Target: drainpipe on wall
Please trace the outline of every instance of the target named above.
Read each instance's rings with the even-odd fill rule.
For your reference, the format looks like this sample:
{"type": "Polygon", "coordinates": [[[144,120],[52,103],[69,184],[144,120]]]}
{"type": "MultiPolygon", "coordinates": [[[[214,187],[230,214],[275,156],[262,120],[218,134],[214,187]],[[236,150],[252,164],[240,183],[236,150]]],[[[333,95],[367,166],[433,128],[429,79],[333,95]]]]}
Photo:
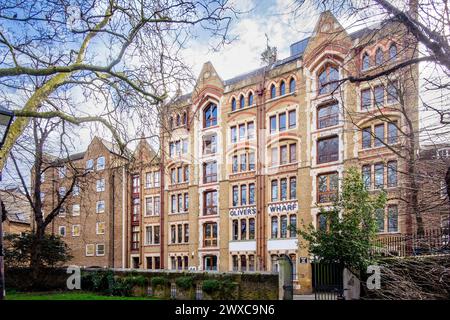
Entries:
{"type": "MultiPolygon", "coordinates": [[[[139,220],[140,224],[139,226],[140,230],[139,247],[139,269],[142,265],[144,267],[143,245],[144,239],[144,231],[143,218],[144,214],[143,213],[145,209],[145,203],[144,188],[145,178],[143,174],[143,152],[142,148],[140,148],[139,153],[139,159],[140,163],[139,166],[139,170],[140,204],[140,215],[139,220]]],[[[142,140],[139,142],[142,143],[142,140]]]]}
{"type": "Polygon", "coordinates": [[[110,247],[112,268],[116,267],[115,266],[115,245],[114,247],[115,241],[115,192],[115,173],[113,170],[112,177],[112,226],[111,231],[112,229],[111,235],[111,239],[110,243],[112,244],[110,247]]]}
{"type": "Polygon", "coordinates": [[[266,221],[265,206],[266,190],[264,170],[265,152],[266,141],[265,140],[266,135],[265,130],[265,102],[266,68],[264,70],[262,82],[260,88],[257,93],[259,97],[259,103],[257,107],[257,144],[258,148],[257,157],[257,171],[256,180],[258,193],[257,194],[257,228],[258,232],[257,239],[257,257],[259,257],[259,270],[266,271],[266,221]]]}
{"type": "Polygon", "coordinates": [[[164,220],[165,210],[165,205],[164,190],[165,186],[164,165],[164,130],[161,130],[160,155],[160,268],[163,269],[165,268],[165,258],[164,256],[165,252],[164,248],[165,234],[164,220]]]}
{"type": "Polygon", "coordinates": [[[126,175],[125,164],[122,169],[122,268],[126,268],[126,204],[127,206],[126,197],[126,181],[127,183],[126,175]]]}

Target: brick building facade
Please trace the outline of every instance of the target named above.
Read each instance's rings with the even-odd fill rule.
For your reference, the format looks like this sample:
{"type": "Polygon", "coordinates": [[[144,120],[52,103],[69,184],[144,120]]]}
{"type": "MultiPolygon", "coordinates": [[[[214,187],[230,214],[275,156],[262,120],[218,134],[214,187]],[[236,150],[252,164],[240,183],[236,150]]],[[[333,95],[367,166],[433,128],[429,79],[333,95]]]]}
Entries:
{"type": "Polygon", "coordinates": [[[55,207],[59,200],[69,189],[74,181],[73,172],[86,172],[85,176],[76,180],[71,195],[62,207],[58,215],[52,222],[50,227],[52,232],[61,235],[70,248],[73,256],[71,263],[82,266],[115,267],[122,267],[124,260],[129,258],[124,256],[125,235],[126,231],[123,217],[126,213],[126,208],[121,205],[127,200],[122,198],[128,175],[124,165],[128,160],[119,155],[114,145],[102,139],[95,137],[85,152],[72,155],[66,159],[56,159],[43,174],[41,199],[43,199],[43,214],[49,213],[55,207]]]}
{"type": "Polygon", "coordinates": [[[386,66],[391,66],[414,55],[408,38],[400,25],[393,23],[388,27],[366,29],[349,34],[328,11],[320,16],[312,36],[293,44],[289,57],[249,73],[223,81],[210,62],[205,63],[192,93],[179,97],[164,109],[159,152],[155,152],[145,140],[141,140],[129,161],[117,155],[98,138],[94,139],[87,151],[72,160],[80,166],[104,156],[104,169],[94,169],[85,199],[73,197],[65,217],[60,217],[53,223],[54,233],[63,227],[66,240],[74,250],[74,263],[89,266],[109,266],[154,269],[187,269],[229,271],[277,270],[277,256],[288,254],[294,263],[294,284],[297,292],[311,291],[311,267],[303,258],[310,258],[292,226],[312,223],[319,228],[326,226],[326,216],[319,210],[330,206],[345,170],[353,166],[360,168],[368,188],[374,192],[383,189],[387,191],[389,200],[385,210],[377,214],[380,234],[408,233],[414,230],[414,222],[407,204],[399,199],[407,193],[405,186],[410,182],[403,178],[408,166],[405,146],[418,150],[418,141],[412,133],[418,131],[418,95],[414,80],[417,76],[417,67],[410,68],[407,76],[401,73],[391,80],[377,79],[370,82],[345,82],[339,87],[336,82],[349,76],[369,75],[386,66]],[[105,179],[103,191],[95,190],[98,179],[105,179]],[[82,227],[79,238],[71,235],[76,225],[82,227]],[[99,201],[104,201],[103,212],[96,213],[99,201]],[[403,90],[401,100],[395,85],[400,83],[403,90]],[[73,217],[74,206],[79,205],[79,216],[73,217]],[[399,107],[400,102],[408,105],[407,111],[399,107]]]}
{"type": "Polygon", "coordinates": [[[29,232],[31,228],[30,219],[31,207],[28,200],[24,194],[18,189],[7,189],[3,190],[0,190],[0,195],[1,199],[5,206],[6,214],[6,219],[3,223],[3,231],[5,235],[10,234],[20,234],[24,232],[29,232]]]}

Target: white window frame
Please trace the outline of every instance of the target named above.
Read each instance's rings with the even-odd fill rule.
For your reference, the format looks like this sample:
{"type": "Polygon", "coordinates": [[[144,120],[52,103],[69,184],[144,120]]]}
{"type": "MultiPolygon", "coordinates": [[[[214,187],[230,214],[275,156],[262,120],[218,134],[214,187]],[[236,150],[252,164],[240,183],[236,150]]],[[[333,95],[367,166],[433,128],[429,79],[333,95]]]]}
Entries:
{"type": "Polygon", "coordinates": [[[72,216],[80,216],[80,205],[78,204],[73,204],[72,207],[72,216]],[[78,210],[74,210],[74,208],[78,208],[78,210]],[[77,211],[77,214],[74,213],[77,211]]]}
{"type": "Polygon", "coordinates": [[[95,256],[96,250],[96,246],[93,244],[86,244],[85,249],[85,256],[95,256]],[[92,254],[89,254],[88,251],[89,251],[88,248],[92,248],[92,254]]]}
{"type": "Polygon", "coordinates": [[[160,216],[161,210],[161,198],[158,194],[158,196],[154,196],[153,199],[153,215],[156,216],[160,216]],[[158,212],[156,212],[155,199],[156,198],[158,198],[159,202],[159,205],[158,212]]]}
{"type": "Polygon", "coordinates": [[[72,237],[79,237],[81,234],[81,225],[79,224],[74,224],[76,225],[72,225],[72,228],[71,233],[72,237]],[[75,228],[78,227],[78,234],[75,233],[75,228]]]}
{"type": "Polygon", "coordinates": [[[101,171],[105,169],[105,166],[106,160],[104,156],[101,156],[97,158],[96,169],[97,171],[101,171]],[[102,160],[102,163],[99,161],[102,160]]]}
{"type": "Polygon", "coordinates": [[[65,207],[61,207],[59,210],[58,216],[61,217],[66,217],[66,209],[65,207]]]}
{"type": "Polygon", "coordinates": [[[67,233],[66,230],[67,232],[66,226],[59,226],[58,228],[58,232],[59,236],[64,237],[66,237],[67,233]],[[64,234],[61,233],[61,230],[64,230],[64,234]]]}
{"type": "Polygon", "coordinates": [[[145,205],[144,212],[144,216],[153,216],[155,215],[154,211],[154,201],[153,196],[146,196],[145,199],[145,205]],[[151,199],[150,209],[150,211],[152,213],[148,214],[148,206],[147,199],[151,199]]]}
{"type": "Polygon", "coordinates": [[[106,249],[105,244],[101,243],[102,244],[96,244],[95,247],[95,255],[98,256],[105,256],[105,253],[106,249]],[[99,246],[103,246],[103,253],[101,254],[97,253],[99,252],[99,246]]]}
{"type": "Polygon", "coordinates": [[[101,222],[96,222],[96,234],[99,235],[104,235],[106,232],[106,223],[103,221],[99,221],[101,222]],[[100,232],[99,230],[100,228],[98,227],[102,224],[104,225],[103,232],[100,232]]]}
{"type": "Polygon", "coordinates": [[[104,192],[105,190],[105,179],[103,178],[96,180],[96,191],[99,192],[104,192]]]}
{"type": "Polygon", "coordinates": [[[66,188],[64,187],[60,187],[58,190],[58,192],[59,196],[63,197],[66,193],[66,188]]]}
{"type": "Polygon", "coordinates": [[[65,178],[66,174],[66,167],[64,166],[60,167],[58,167],[58,175],[60,179],[65,178]]]}
{"type": "Polygon", "coordinates": [[[78,184],[75,184],[72,191],[72,196],[78,196],[80,193],[80,188],[78,184]]]}
{"type": "Polygon", "coordinates": [[[145,186],[146,190],[148,188],[152,188],[153,186],[153,172],[149,171],[150,172],[146,172],[145,177],[145,186]]]}
{"type": "Polygon", "coordinates": [[[86,171],[93,171],[94,169],[94,160],[92,159],[90,159],[86,161],[86,171]]]}
{"type": "Polygon", "coordinates": [[[160,187],[160,173],[159,171],[155,171],[153,174],[153,183],[154,187],[160,187]],[[156,178],[157,176],[157,180],[156,178]]]}
{"type": "Polygon", "coordinates": [[[104,213],[105,211],[105,202],[104,200],[100,200],[96,202],[96,213],[104,213]],[[99,209],[99,204],[103,203],[101,204],[103,204],[103,209],[99,209]]]}
{"type": "Polygon", "coordinates": [[[154,229],[155,225],[145,225],[145,231],[144,229],[145,235],[145,245],[154,245],[155,234],[154,229]],[[148,239],[147,234],[147,228],[150,228],[152,233],[152,238],[150,239],[148,239]]]}
{"type": "Polygon", "coordinates": [[[188,152],[189,146],[189,142],[187,138],[183,138],[185,139],[181,139],[181,153],[183,154],[187,154],[188,152]]]}

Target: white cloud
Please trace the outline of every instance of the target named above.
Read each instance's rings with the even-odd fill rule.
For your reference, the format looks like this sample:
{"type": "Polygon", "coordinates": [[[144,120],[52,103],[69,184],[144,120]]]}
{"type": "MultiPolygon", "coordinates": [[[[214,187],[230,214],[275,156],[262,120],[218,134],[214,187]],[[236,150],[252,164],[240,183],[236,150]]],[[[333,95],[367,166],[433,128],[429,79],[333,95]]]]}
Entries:
{"type": "MultiPolygon", "coordinates": [[[[232,26],[230,30],[230,35],[236,38],[233,42],[227,45],[218,52],[212,52],[209,47],[207,41],[201,41],[193,42],[191,46],[183,51],[183,56],[186,61],[193,69],[194,74],[198,74],[203,64],[207,61],[211,61],[219,74],[224,79],[228,79],[243,73],[248,72],[261,66],[260,55],[265,48],[266,44],[266,40],[265,33],[269,38],[270,46],[276,46],[278,50],[278,59],[284,58],[289,55],[289,45],[306,37],[312,30],[317,20],[319,13],[312,8],[303,14],[301,19],[292,15],[292,0],[277,0],[277,2],[265,7],[263,11],[255,7],[255,10],[241,16],[232,26]]],[[[239,2],[241,6],[248,8],[252,8],[254,1],[248,0],[243,4],[239,2]]]]}

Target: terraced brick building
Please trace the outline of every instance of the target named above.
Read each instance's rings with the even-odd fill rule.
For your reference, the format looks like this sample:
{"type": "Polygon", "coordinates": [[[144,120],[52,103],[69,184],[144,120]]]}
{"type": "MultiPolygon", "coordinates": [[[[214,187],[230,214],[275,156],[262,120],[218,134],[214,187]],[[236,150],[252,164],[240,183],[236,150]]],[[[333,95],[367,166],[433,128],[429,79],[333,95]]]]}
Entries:
{"type": "MultiPolygon", "coordinates": [[[[294,266],[294,287],[297,292],[311,292],[311,268],[307,251],[294,229],[300,225],[312,223],[318,228],[327,228],[327,216],[320,212],[332,204],[345,170],[351,167],[359,167],[368,188],[374,192],[384,189],[388,194],[388,206],[377,215],[380,235],[414,232],[416,224],[407,202],[400,199],[410,197],[406,187],[412,183],[407,177],[410,150],[418,151],[418,119],[417,66],[401,69],[387,77],[381,77],[368,81],[343,81],[350,78],[367,77],[415,56],[415,43],[402,26],[394,22],[348,33],[330,12],[321,14],[312,36],[291,45],[290,56],[248,73],[226,80],[222,79],[210,62],[204,64],[192,93],[180,96],[163,110],[160,150],[155,152],[144,139],[140,142],[131,159],[120,158],[109,174],[115,190],[107,181],[105,212],[106,232],[103,240],[106,259],[92,259],[92,244],[100,243],[97,238],[86,238],[84,246],[76,253],[82,255],[81,264],[152,269],[238,271],[276,270],[278,256],[290,255],[294,266]]],[[[79,159],[88,160],[95,157],[84,155],[79,159]]],[[[98,219],[89,223],[91,229],[98,219]]]]}

